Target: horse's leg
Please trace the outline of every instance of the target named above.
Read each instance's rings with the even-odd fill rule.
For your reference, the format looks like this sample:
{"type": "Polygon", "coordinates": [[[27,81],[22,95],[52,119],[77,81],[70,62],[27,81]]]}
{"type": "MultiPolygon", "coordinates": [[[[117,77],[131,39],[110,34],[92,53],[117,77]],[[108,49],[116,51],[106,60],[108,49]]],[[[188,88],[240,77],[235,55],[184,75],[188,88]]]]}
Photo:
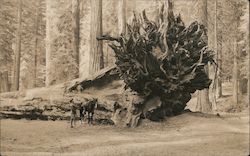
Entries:
{"type": "Polygon", "coordinates": [[[82,122],[84,122],[84,118],[86,114],[87,115],[85,111],[82,113],[82,122]]]}
{"type": "Polygon", "coordinates": [[[70,119],[71,128],[73,128],[73,122],[72,115],[70,119]]]}
{"type": "Polygon", "coordinates": [[[93,124],[93,114],[95,113],[91,112],[91,124],[93,124]]]}
{"type": "Polygon", "coordinates": [[[88,123],[89,125],[91,121],[90,112],[88,112],[88,123]]]}
{"type": "Polygon", "coordinates": [[[80,123],[83,124],[84,114],[82,113],[84,112],[80,113],[80,123]]]}
{"type": "Polygon", "coordinates": [[[74,124],[75,127],[76,125],[76,116],[75,114],[73,118],[74,124]]]}
{"type": "Polygon", "coordinates": [[[74,121],[74,117],[72,113],[71,115],[70,121],[71,125],[71,128],[73,128],[74,121]]]}
{"type": "Polygon", "coordinates": [[[83,118],[81,114],[80,115],[80,124],[84,123],[83,122],[83,118]]]}

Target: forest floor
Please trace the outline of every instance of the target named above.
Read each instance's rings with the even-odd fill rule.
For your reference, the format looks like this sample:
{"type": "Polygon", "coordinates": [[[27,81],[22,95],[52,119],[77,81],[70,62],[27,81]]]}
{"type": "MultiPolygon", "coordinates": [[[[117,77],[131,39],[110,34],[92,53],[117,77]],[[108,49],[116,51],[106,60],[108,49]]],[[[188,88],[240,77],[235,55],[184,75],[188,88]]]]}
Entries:
{"type": "Polygon", "coordinates": [[[193,156],[197,155],[246,156],[249,154],[249,126],[248,128],[249,119],[248,112],[229,115],[221,115],[224,117],[208,116],[204,116],[194,113],[188,113],[175,117],[169,119],[162,123],[151,123],[147,120],[139,127],[135,129],[127,129],[110,126],[97,126],[99,125],[89,126],[86,124],[81,125],[78,123],[76,127],[72,129],[66,121],[41,121],[13,120],[7,119],[1,121],[1,149],[2,155],[44,155],[84,155],[105,156],[120,155],[118,156],[132,155],[130,156],[143,155],[155,156],[164,155],[178,156],[180,155],[193,156]]]}
{"type": "MultiPolygon", "coordinates": [[[[230,101],[230,96],[224,96],[218,106],[218,113],[221,115],[207,115],[199,113],[188,112],[181,115],[169,118],[162,122],[151,122],[145,119],[139,127],[134,129],[97,125],[90,126],[85,123],[81,125],[78,121],[75,128],[70,128],[69,122],[65,121],[52,121],[30,120],[20,119],[22,120],[5,119],[1,120],[1,155],[26,155],[40,155],[44,156],[57,155],[70,155],[117,156],[130,155],[134,156],[139,155],[158,156],[163,155],[180,156],[178,155],[193,156],[199,155],[234,156],[247,156],[249,153],[249,112],[246,107],[240,112],[231,113],[219,111],[229,105],[225,102],[230,101]]],[[[195,100],[191,101],[191,107],[195,100]]]]}

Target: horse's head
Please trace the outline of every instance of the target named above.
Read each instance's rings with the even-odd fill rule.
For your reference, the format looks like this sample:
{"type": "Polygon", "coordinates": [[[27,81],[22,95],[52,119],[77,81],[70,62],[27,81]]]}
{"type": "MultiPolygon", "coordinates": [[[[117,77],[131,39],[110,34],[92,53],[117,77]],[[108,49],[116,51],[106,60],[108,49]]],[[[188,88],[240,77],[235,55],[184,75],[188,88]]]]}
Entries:
{"type": "Polygon", "coordinates": [[[95,103],[95,108],[99,107],[98,106],[98,100],[99,99],[95,98],[93,100],[94,105],[95,103]]]}

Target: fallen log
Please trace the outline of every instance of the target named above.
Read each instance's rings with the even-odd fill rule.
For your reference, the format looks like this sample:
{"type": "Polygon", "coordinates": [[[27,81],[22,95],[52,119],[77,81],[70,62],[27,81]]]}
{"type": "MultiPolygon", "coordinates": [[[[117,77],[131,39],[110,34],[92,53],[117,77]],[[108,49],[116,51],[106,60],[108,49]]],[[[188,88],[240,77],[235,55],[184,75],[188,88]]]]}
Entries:
{"type": "Polygon", "coordinates": [[[115,38],[108,35],[101,36],[96,39],[101,40],[106,40],[111,41],[109,45],[113,50],[115,54],[117,68],[121,79],[123,79],[126,85],[125,88],[130,89],[136,93],[135,97],[139,97],[143,99],[138,101],[134,100],[131,100],[130,108],[128,108],[127,122],[126,124],[131,127],[135,127],[141,117],[148,118],[152,120],[158,121],[166,116],[179,115],[185,108],[186,104],[191,98],[191,94],[197,90],[201,90],[205,88],[209,88],[211,81],[205,71],[204,66],[208,64],[208,62],[214,63],[213,57],[215,53],[207,48],[207,39],[206,28],[201,24],[195,21],[190,26],[186,27],[180,16],[175,17],[172,8],[172,4],[169,0],[168,16],[164,19],[164,12],[166,8],[162,6],[158,19],[154,21],[148,19],[144,10],[140,15],[135,14],[131,24],[127,24],[128,29],[127,33],[115,38]],[[150,99],[159,99],[160,102],[154,102],[150,99]]]}

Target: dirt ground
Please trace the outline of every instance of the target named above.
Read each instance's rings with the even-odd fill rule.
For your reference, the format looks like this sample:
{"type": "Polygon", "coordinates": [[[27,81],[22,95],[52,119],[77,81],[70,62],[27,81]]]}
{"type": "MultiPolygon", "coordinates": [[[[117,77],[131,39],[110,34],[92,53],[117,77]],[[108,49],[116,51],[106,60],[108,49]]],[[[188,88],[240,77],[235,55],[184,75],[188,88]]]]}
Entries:
{"type": "Polygon", "coordinates": [[[110,126],[97,126],[99,125],[88,126],[86,123],[82,125],[78,122],[75,128],[71,129],[67,121],[41,121],[17,120],[7,119],[1,120],[1,155],[40,155],[44,156],[49,155],[89,155],[97,156],[130,155],[134,156],[139,155],[157,156],[164,155],[178,156],[183,155],[190,156],[203,155],[216,156],[220,155],[225,156],[245,156],[249,154],[249,120],[248,111],[243,113],[231,114],[221,114],[220,117],[213,115],[204,115],[197,113],[187,113],[168,119],[161,123],[153,123],[148,121],[144,121],[141,126],[135,129],[129,129],[110,126]]]}
{"type": "MultiPolygon", "coordinates": [[[[249,109],[244,106],[241,112],[225,113],[221,113],[226,110],[230,110],[230,105],[232,105],[232,97],[231,93],[232,87],[226,84],[223,92],[224,96],[218,100],[217,111],[220,115],[206,115],[199,113],[185,113],[181,115],[169,118],[162,122],[157,123],[144,120],[138,128],[133,129],[125,128],[121,128],[113,126],[96,125],[90,126],[85,123],[82,125],[78,122],[75,128],[71,129],[68,121],[57,121],[21,120],[5,119],[1,120],[0,128],[1,132],[1,147],[0,155],[6,156],[31,156],[35,155],[44,156],[67,155],[72,156],[80,156],[78,155],[88,156],[164,156],[248,156],[249,152],[249,109]]],[[[189,110],[194,110],[196,102],[196,96],[188,104],[189,110]]],[[[246,98],[241,98],[241,100],[246,98]]]]}

